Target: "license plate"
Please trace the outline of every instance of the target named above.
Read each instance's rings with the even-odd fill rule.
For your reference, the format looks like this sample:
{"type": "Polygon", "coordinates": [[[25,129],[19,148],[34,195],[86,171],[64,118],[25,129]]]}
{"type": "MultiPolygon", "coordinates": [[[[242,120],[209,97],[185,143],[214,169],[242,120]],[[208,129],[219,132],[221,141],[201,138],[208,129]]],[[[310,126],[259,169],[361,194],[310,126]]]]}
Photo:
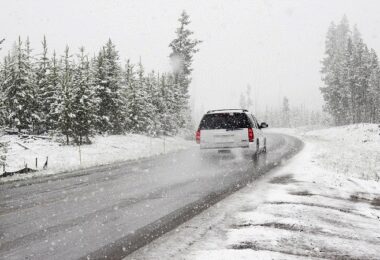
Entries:
{"type": "Polygon", "coordinates": [[[218,138],[224,138],[233,137],[233,135],[216,135],[213,137],[218,138]]]}

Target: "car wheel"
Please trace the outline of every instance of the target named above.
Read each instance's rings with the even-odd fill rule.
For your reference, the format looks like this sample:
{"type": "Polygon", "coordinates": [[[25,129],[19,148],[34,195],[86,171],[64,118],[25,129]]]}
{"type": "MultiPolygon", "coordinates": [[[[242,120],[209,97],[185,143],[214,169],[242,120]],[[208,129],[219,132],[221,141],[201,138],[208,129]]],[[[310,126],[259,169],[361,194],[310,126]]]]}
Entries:
{"type": "Polygon", "coordinates": [[[260,143],[259,139],[257,139],[256,146],[256,154],[259,154],[260,152],[260,143]]]}
{"type": "Polygon", "coordinates": [[[266,153],[267,151],[266,138],[264,138],[264,142],[263,153],[266,153]]]}

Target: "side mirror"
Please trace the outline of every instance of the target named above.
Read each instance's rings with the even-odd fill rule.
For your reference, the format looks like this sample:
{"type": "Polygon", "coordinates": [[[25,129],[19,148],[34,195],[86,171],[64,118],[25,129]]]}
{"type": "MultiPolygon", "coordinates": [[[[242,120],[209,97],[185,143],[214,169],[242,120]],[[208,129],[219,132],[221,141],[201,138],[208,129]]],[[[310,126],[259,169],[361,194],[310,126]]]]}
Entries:
{"type": "Polygon", "coordinates": [[[260,129],[263,128],[267,128],[268,126],[268,124],[264,122],[263,121],[260,125],[260,129]]]}

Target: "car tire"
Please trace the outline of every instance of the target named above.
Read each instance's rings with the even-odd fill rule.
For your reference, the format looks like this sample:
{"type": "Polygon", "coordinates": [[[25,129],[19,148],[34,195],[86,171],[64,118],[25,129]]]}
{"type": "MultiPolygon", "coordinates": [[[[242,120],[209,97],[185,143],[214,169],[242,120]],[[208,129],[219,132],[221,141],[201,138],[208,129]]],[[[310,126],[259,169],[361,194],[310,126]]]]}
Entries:
{"type": "Polygon", "coordinates": [[[263,153],[266,153],[267,151],[267,142],[266,138],[264,138],[264,142],[263,153]]]}
{"type": "Polygon", "coordinates": [[[258,155],[260,152],[260,143],[259,139],[257,139],[256,144],[256,154],[258,155]]]}

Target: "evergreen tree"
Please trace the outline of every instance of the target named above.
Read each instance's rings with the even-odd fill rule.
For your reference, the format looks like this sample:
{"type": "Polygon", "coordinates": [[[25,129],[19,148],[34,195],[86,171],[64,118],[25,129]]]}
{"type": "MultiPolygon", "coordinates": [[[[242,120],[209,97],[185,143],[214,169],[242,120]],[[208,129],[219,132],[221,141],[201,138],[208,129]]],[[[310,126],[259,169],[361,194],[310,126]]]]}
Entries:
{"type": "Polygon", "coordinates": [[[128,59],[125,65],[125,68],[122,73],[122,94],[123,98],[126,102],[125,109],[125,114],[126,116],[124,122],[124,126],[123,128],[127,131],[131,132],[135,123],[133,115],[135,114],[135,104],[134,102],[136,98],[136,81],[134,67],[128,59]]]}
{"type": "Polygon", "coordinates": [[[99,52],[93,63],[94,80],[95,88],[94,86],[96,97],[99,101],[97,105],[97,111],[98,119],[96,123],[96,129],[101,132],[104,132],[111,128],[111,126],[109,123],[109,119],[106,115],[107,113],[106,109],[102,106],[105,102],[106,97],[104,97],[107,92],[104,85],[106,76],[105,71],[104,65],[105,61],[104,56],[104,51],[102,48],[99,52]]]}
{"type": "MultiPolygon", "coordinates": [[[[5,101],[4,88],[4,84],[7,80],[7,73],[8,61],[6,56],[4,59],[4,64],[0,64],[0,127],[4,126],[6,123],[6,112],[5,101]]],[[[6,148],[7,144],[5,142],[1,141],[0,142],[0,167],[3,167],[6,163],[6,154],[7,150],[6,148]]],[[[0,47],[4,40],[4,39],[0,41],[0,47]]]]}
{"type": "Polygon", "coordinates": [[[127,112],[127,116],[129,119],[129,126],[128,131],[135,133],[147,133],[152,123],[151,118],[152,117],[151,113],[152,109],[148,94],[147,87],[147,80],[144,74],[144,68],[140,61],[137,68],[136,77],[132,66],[128,67],[129,73],[130,81],[127,87],[128,91],[127,101],[128,107],[127,112]]]}
{"type": "Polygon", "coordinates": [[[0,125],[9,125],[9,113],[10,115],[9,106],[9,101],[7,98],[6,91],[9,89],[11,81],[11,71],[13,71],[13,58],[9,52],[8,54],[5,58],[4,56],[4,61],[1,67],[0,80],[0,125]]]}
{"type": "Polygon", "coordinates": [[[6,121],[5,118],[6,117],[4,99],[5,99],[4,95],[3,86],[5,80],[4,77],[4,67],[2,63],[0,63],[0,128],[4,126],[6,121]]]}
{"type": "Polygon", "coordinates": [[[73,116],[71,125],[73,134],[77,143],[81,145],[83,142],[83,137],[85,137],[87,142],[89,139],[89,135],[91,135],[95,121],[96,106],[94,88],[93,90],[88,58],[85,52],[84,47],[80,47],[79,62],[74,72],[73,78],[72,95],[72,110],[73,116]]]}
{"type": "Polygon", "coordinates": [[[50,105],[53,92],[50,89],[49,74],[51,69],[50,60],[48,56],[48,50],[47,45],[46,38],[44,35],[42,43],[42,52],[37,62],[36,75],[36,93],[35,100],[36,104],[36,109],[39,115],[41,127],[44,131],[49,129],[49,125],[47,121],[50,111],[50,105]]]}
{"type": "Polygon", "coordinates": [[[366,121],[366,112],[367,94],[368,82],[370,73],[369,62],[369,52],[367,47],[364,43],[361,37],[359,32],[355,26],[353,30],[352,40],[354,47],[354,51],[352,56],[354,70],[353,74],[355,78],[353,82],[353,86],[351,88],[352,103],[353,109],[353,120],[350,122],[355,123],[362,122],[366,121]]]}
{"type": "Polygon", "coordinates": [[[161,102],[159,90],[159,76],[153,71],[147,75],[146,80],[146,93],[147,91],[146,100],[146,104],[145,109],[147,117],[147,127],[146,131],[150,136],[154,136],[158,135],[161,129],[161,123],[159,119],[159,114],[164,113],[161,109],[160,101],[161,102]]]}
{"type": "Polygon", "coordinates": [[[41,122],[40,101],[39,92],[37,84],[35,60],[32,54],[32,50],[30,46],[30,41],[28,36],[25,43],[26,56],[26,60],[28,65],[27,76],[27,84],[31,90],[32,97],[29,101],[29,106],[31,118],[30,119],[31,124],[30,126],[32,133],[37,134],[41,134],[41,122]]]}
{"type": "Polygon", "coordinates": [[[350,31],[347,18],[344,16],[339,25],[337,27],[333,22],[329,28],[325,44],[325,57],[322,62],[323,66],[322,71],[324,75],[323,80],[325,82],[325,86],[320,89],[326,102],[326,110],[333,115],[336,124],[343,124],[346,119],[346,107],[345,109],[346,96],[341,94],[346,92],[342,91],[343,84],[342,79],[342,73],[344,66],[346,51],[346,49],[350,35],[350,31]]]}
{"type": "Polygon", "coordinates": [[[353,29],[352,34],[349,28],[348,22],[345,16],[337,27],[332,24],[327,33],[325,57],[322,62],[322,68],[323,80],[325,84],[321,89],[324,98],[326,102],[326,109],[332,116],[336,125],[364,122],[373,122],[377,109],[373,107],[379,106],[376,99],[377,93],[378,61],[374,52],[369,51],[360,34],[356,26],[353,29]]]}
{"type": "Polygon", "coordinates": [[[66,144],[69,144],[70,138],[73,134],[72,127],[74,114],[73,113],[73,90],[72,92],[73,84],[73,63],[72,58],[69,52],[69,47],[67,46],[64,51],[64,55],[62,58],[62,69],[59,78],[59,88],[60,93],[58,103],[57,101],[57,106],[56,110],[58,115],[58,123],[57,121],[58,128],[66,138],[66,144]]]}
{"type": "Polygon", "coordinates": [[[162,132],[163,133],[170,133],[172,129],[169,124],[169,117],[168,119],[169,113],[169,95],[167,87],[167,76],[164,74],[160,75],[162,76],[157,75],[157,88],[155,104],[156,112],[155,116],[157,132],[158,134],[162,132]]]}
{"type": "Polygon", "coordinates": [[[339,119],[341,123],[354,122],[355,120],[355,114],[356,104],[355,97],[356,79],[355,70],[354,51],[355,53],[354,45],[351,38],[348,38],[347,45],[345,51],[345,55],[340,66],[339,75],[339,84],[337,87],[337,91],[339,99],[338,102],[339,110],[339,119]]]}
{"type": "Polygon", "coordinates": [[[368,95],[369,99],[367,105],[368,105],[369,117],[369,122],[373,123],[378,122],[380,122],[380,69],[378,59],[376,52],[372,49],[370,53],[371,60],[370,71],[370,75],[368,85],[368,95]]]}
{"type": "Polygon", "coordinates": [[[21,40],[20,36],[15,47],[12,60],[13,61],[9,71],[9,79],[5,85],[5,95],[6,101],[5,105],[9,112],[9,127],[17,127],[19,130],[24,129],[29,129],[32,123],[33,103],[33,91],[34,93],[33,85],[30,85],[30,76],[31,64],[28,56],[29,54],[25,48],[21,40]]]}
{"type": "Polygon", "coordinates": [[[95,74],[96,96],[99,101],[98,110],[99,120],[97,124],[98,129],[103,132],[109,131],[113,133],[122,133],[124,129],[123,128],[125,115],[123,114],[125,102],[122,92],[121,85],[121,70],[119,64],[119,57],[114,45],[110,39],[99,53],[95,65],[95,74]]]}
{"type": "Polygon", "coordinates": [[[336,94],[337,92],[338,84],[337,66],[337,59],[335,53],[337,47],[336,38],[336,25],[333,23],[331,23],[328,30],[325,43],[325,56],[322,62],[322,67],[321,72],[323,75],[322,80],[324,81],[325,85],[320,88],[324,99],[326,103],[325,106],[325,110],[332,114],[334,118],[337,118],[339,114],[339,109],[337,105],[337,100],[338,98],[336,94]]]}
{"type": "Polygon", "coordinates": [[[61,78],[60,78],[62,71],[61,71],[59,62],[56,56],[55,50],[51,59],[49,63],[48,83],[47,87],[42,95],[43,100],[41,105],[44,112],[45,120],[45,124],[46,130],[54,130],[58,128],[58,123],[60,115],[60,103],[62,100],[63,90],[62,92],[61,78]]]}
{"type": "Polygon", "coordinates": [[[179,127],[183,127],[186,121],[185,118],[189,112],[188,102],[189,98],[188,89],[191,82],[191,74],[192,70],[193,55],[200,50],[196,48],[201,41],[191,38],[193,32],[187,28],[189,27],[190,21],[189,15],[184,11],[183,11],[179,19],[180,26],[176,29],[176,37],[169,45],[172,51],[170,55],[170,59],[172,64],[173,70],[174,80],[174,84],[178,90],[178,119],[179,127]]]}
{"type": "Polygon", "coordinates": [[[171,74],[162,74],[159,81],[159,91],[158,95],[159,101],[158,109],[159,113],[158,116],[161,126],[161,130],[167,135],[172,135],[176,134],[178,130],[177,114],[176,107],[177,109],[176,100],[176,89],[174,84],[174,80],[171,74]]]}
{"type": "Polygon", "coordinates": [[[24,45],[19,37],[12,53],[6,57],[0,67],[0,125],[22,129],[26,129],[37,134],[47,131],[58,131],[66,137],[66,141],[68,145],[72,136],[76,142],[81,143],[85,140],[95,131],[117,134],[126,131],[154,136],[158,135],[163,132],[170,135],[177,134],[180,128],[192,128],[192,122],[190,110],[188,103],[189,97],[188,88],[191,81],[192,63],[193,55],[199,50],[195,47],[201,42],[191,38],[192,32],[187,28],[190,22],[187,14],[183,12],[180,19],[180,27],[176,30],[177,38],[170,43],[172,50],[170,57],[173,64],[178,61],[177,66],[173,67],[173,73],[164,73],[160,75],[154,71],[146,74],[141,61],[135,69],[128,61],[124,72],[120,69],[118,52],[110,39],[90,63],[82,48],[76,60],[71,57],[68,46],[59,62],[55,51],[50,58],[45,36],[42,41],[42,52],[34,59],[28,38],[24,45]]]}

